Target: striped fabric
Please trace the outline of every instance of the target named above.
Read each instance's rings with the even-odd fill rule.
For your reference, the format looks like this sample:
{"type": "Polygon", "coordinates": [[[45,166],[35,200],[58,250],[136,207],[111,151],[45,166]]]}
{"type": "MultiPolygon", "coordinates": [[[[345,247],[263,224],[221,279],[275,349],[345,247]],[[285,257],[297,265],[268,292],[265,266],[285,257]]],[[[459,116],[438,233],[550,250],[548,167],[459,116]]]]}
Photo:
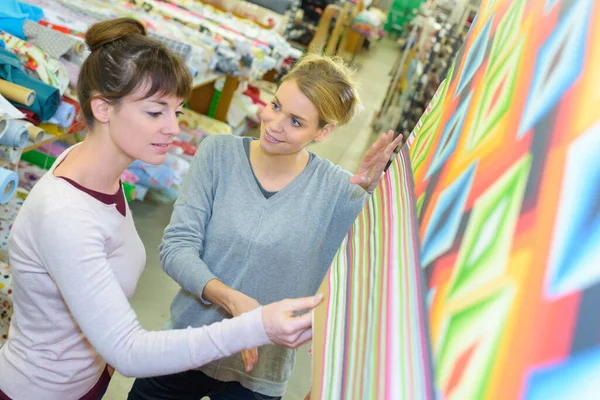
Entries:
{"type": "Polygon", "coordinates": [[[313,371],[319,371],[320,375],[313,376],[311,399],[373,399],[390,400],[429,399],[433,397],[426,317],[422,286],[424,282],[419,263],[419,249],[411,169],[407,150],[403,149],[360,215],[342,244],[320,289],[325,296],[325,302],[315,311],[314,344],[316,356],[313,371]]]}

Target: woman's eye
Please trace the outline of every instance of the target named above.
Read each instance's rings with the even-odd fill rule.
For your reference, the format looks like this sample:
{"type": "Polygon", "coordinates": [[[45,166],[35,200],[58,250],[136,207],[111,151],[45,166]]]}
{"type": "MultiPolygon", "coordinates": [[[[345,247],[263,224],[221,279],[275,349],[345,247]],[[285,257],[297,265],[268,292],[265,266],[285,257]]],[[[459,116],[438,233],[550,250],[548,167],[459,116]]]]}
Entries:
{"type": "Polygon", "coordinates": [[[291,120],[291,124],[296,127],[300,127],[301,125],[299,121],[293,118],[291,120]]]}
{"type": "Polygon", "coordinates": [[[176,114],[177,118],[178,117],[184,114],[184,112],[182,111],[177,111],[176,114]]]}
{"type": "Polygon", "coordinates": [[[273,102],[271,103],[272,105],[273,110],[278,111],[279,109],[279,105],[277,103],[273,102]]]}
{"type": "Polygon", "coordinates": [[[162,112],[147,112],[147,114],[153,118],[157,118],[162,115],[162,112]]]}

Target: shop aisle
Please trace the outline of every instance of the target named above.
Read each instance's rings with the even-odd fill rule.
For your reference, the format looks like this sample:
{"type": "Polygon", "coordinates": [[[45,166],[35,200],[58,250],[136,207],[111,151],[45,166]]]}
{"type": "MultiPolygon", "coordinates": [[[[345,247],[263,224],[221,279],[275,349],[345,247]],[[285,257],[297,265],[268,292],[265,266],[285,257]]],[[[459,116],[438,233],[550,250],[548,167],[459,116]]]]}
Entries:
{"type": "MultiPolygon", "coordinates": [[[[325,141],[312,146],[311,150],[320,156],[328,159],[349,171],[354,172],[358,166],[362,155],[380,134],[371,132],[369,125],[374,113],[381,103],[390,79],[388,74],[399,50],[397,45],[392,40],[384,38],[367,52],[356,58],[360,68],[355,76],[359,86],[359,90],[365,109],[350,125],[335,132],[325,141]]],[[[161,270],[158,254],[158,248],[164,228],[168,223],[172,209],[172,204],[157,204],[134,202],[131,207],[137,228],[146,248],[147,256],[147,264],[131,302],[144,328],[154,330],[160,329],[169,316],[169,306],[178,289],[178,285],[161,270]]],[[[308,346],[298,349],[297,363],[284,400],[302,400],[310,388],[310,358],[308,354],[308,346]]],[[[126,398],[133,381],[117,373],[113,378],[104,399],[109,400],[121,400],[126,398]]]]}

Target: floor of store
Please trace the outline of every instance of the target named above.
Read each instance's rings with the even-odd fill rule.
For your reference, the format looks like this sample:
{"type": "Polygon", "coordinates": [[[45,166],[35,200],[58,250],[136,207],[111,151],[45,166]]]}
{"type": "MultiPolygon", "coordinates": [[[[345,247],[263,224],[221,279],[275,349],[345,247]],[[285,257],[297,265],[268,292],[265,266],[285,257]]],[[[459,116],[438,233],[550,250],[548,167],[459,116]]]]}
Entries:
{"type": "MultiPolygon", "coordinates": [[[[310,150],[352,172],[356,171],[362,155],[380,134],[371,132],[370,124],[374,114],[381,103],[389,84],[389,73],[399,48],[391,39],[385,38],[371,46],[370,50],[357,57],[356,62],[359,68],[355,77],[359,85],[359,90],[365,109],[351,124],[335,132],[323,142],[313,145],[310,150]]],[[[168,223],[172,209],[172,204],[160,204],[145,202],[134,202],[131,207],[138,231],[145,245],[147,252],[147,263],[146,268],[138,284],[136,292],[131,301],[142,325],[147,329],[156,330],[161,328],[169,316],[169,306],[179,287],[162,271],[158,256],[158,248],[164,228],[168,223]]],[[[284,400],[302,400],[310,388],[310,358],[308,354],[308,346],[298,349],[297,363],[284,400]]],[[[117,373],[113,378],[104,399],[109,400],[120,400],[126,398],[133,381],[117,373]]]]}

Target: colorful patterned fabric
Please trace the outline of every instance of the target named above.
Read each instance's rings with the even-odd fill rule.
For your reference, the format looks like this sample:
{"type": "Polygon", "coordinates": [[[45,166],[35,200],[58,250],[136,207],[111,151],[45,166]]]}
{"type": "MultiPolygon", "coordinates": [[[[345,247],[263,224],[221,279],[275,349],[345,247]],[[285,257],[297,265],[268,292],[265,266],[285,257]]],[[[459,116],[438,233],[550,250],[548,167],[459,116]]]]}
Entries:
{"type": "Polygon", "coordinates": [[[14,53],[24,64],[25,68],[35,73],[42,82],[58,89],[61,95],[65,92],[69,84],[69,76],[64,66],[57,60],[52,58],[37,46],[20,39],[5,32],[0,32],[0,39],[5,43],[6,47],[14,53]]]}
{"type": "MultiPolygon", "coordinates": [[[[419,232],[420,262],[427,275],[427,298],[433,362],[435,366],[435,394],[442,399],[596,399],[600,390],[600,327],[596,305],[600,304],[600,110],[598,106],[600,99],[600,3],[589,0],[484,0],[464,44],[441,89],[409,140],[419,232]]],[[[340,383],[342,394],[353,390],[354,377],[371,376],[375,366],[361,362],[360,355],[393,348],[385,341],[367,342],[364,353],[352,353],[352,347],[339,349],[337,362],[315,346],[315,359],[324,362],[324,376],[315,374],[315,380],[337,379],[343,371],[358,365],[359,371],[340,383]]],[[[366,286],[369,276],[364,274],[356,284],[353,272],[374,262],[369,259],[350,267],[359,254],[373,252],[388,241],[387,230],[376,224],[362,235],[381,232],[379,239],[367,244],[359,242],[350,250],[343,246],[336,259],[347,268],[339,268],[334,262],[329,277],[332,288],[366,286]],[[346,273],[331,278],[335,270],[346,273]]],[[[348,291],[335,292],[333,302],[341,305],[325,314],[329,321],[341,314],[353,316],[360,298],[348,291]]],[[[416,365],[408,359],[404,369],[386,364],[382,376],[402,377],[416,365]]],[[[324,349],[339,348],[340,337],[327,329],[324,349]]],[[[398,247],[398,259],[411,255],[413,250],[402,242],[398,247]]],[[[373,196],[386,192],[390,180],[386,177],[373,196]]],[[[371,315],[388,311],[372,301],[371,315]]],[[[349,320],[346,330],[356,329],[363,321],[349,320]]],[[[409,320],[399,312],[390,316],[409,324],[409,320]]],[[[386,276],[386,270],[380,267],[372,276],[386,276]]],[[[345,243],[355,243],[355,227],[345,243]]],[[[403,330],[396,329],[399,340],[407,340],[403,330]]],[[[403,209],[395,203],[383,203],[397,211],[403,209]]],[[[372,216],[374,221],[382,220],[382,210],[372,216]]],[[[391,169],[405,163],[400,156],[391,169]]],[[[374,260],[385,260],[382,252],[374,260]]]]}
{"type": "Polygon", "coordinates": [[[411,169],[407,150],[402,150],[377,190],[370,199],[341,246],[319,291],[325,294],[323,305],[315,312],[313,345],[318,356],[314,357],[312,399],[371,399],[390,400],[433,399],[431,368],[426,322],[425,302],[422,294],[424,282],[419,262],[417,226],[411,169]]]}
{"type": "Polygon", "coordinates": [[[600,372],[600,327],[595,309],[600,300],[600,220],[598,216],[600,185],[600,122],[598,76],[600,61],[600,3],[589,0],[565,1],[492,1],[484,1],[464,47],[451,71],[443,99],[424,120],[411,150],[422,242],[421,261],[429,277],[430,318],[437,387],[444,399],[589,398],[597,395],[600,372]]]}

